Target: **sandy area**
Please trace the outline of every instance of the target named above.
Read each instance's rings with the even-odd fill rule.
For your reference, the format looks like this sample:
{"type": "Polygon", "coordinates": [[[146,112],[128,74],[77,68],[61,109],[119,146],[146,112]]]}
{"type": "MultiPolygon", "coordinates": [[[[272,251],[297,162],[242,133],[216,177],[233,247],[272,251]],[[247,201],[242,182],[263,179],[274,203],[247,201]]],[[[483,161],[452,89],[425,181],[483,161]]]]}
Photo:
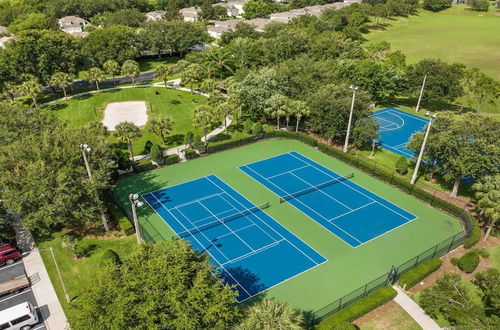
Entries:
{"type": "Polygon", "coordinates": [[[115,130],[116,125],[122,122],[126,121],[134,123],[136,126],[140,127],[145,125],[147,121],[147,110],[145,101],[130,101],[128,102],[117,102],[109,103],[106,107],[104,113],[103,125],[107,127],[111,131],[115,130]]]}

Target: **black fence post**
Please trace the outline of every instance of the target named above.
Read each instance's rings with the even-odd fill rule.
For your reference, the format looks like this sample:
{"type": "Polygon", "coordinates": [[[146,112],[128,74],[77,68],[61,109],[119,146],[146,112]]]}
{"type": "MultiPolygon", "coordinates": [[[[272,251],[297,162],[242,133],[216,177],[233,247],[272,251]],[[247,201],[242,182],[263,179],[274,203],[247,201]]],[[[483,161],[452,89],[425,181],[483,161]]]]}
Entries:
{"type": "Polygon", "coordinates": [[[452,248],[453,244],[455,240],[456,235],[454,235],[451,243],[448,249],[448,253],[452,248]]]}
{"type": "Polygon", "coordinates": [[[438,243],[435,247],[432,257],[433,258],[434,258],[437,251],[437,249],[439,245],[438,243]]]}

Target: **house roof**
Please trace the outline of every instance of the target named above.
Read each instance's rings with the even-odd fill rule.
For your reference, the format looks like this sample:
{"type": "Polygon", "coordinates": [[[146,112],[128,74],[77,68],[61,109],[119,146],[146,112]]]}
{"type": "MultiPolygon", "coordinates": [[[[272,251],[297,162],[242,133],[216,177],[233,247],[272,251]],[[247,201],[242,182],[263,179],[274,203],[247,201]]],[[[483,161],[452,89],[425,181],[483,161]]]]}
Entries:
{"type": "Polygon", "coordinates": [[[61,24],[78,24],[83,23],[84,25],[88,25],[89,23],[88,21],[79,17],[73,16],[66,16],[61,18],[57,21],[61,24]]]}
{"type": "Polygon", "coordinates": [[[259,31],[259,30],[263,31],[264,27],[271,22],[273,21],[269,19],[257,18],[256,18],[251,20],[246,21],[246,23],[254,25],[256,30],[259,31]]]}
{"type": "Polygon", "coordinates": [[[215,27],[234,27],[240,22],[244,22],[244,21],[233,19],[234,20],[216,21],[212,22],[214,23],[215,27]]]}

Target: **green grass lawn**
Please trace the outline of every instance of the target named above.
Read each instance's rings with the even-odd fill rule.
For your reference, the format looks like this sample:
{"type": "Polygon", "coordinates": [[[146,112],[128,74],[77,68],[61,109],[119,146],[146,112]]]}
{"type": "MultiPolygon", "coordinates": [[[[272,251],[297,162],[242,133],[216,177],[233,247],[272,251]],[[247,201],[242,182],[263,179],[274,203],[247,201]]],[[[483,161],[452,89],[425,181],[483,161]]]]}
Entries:
{"type": "Polygon", "coordinates": [[[360,324],[358,329],[365,330],[378,330],[382,329],[401,330],[418,330],[422,329],[414,319],[402,308],[399,305],[395,304],[393,308],[375,316],[374,318],[369,321],[360,324]]]}
{"type": "Polygon", "coordinates": [[[492,266],[493,267],[499,270],[500,270],[500,245],[496,245],[489,250],[490,256],[489,258],[492,266]]]}
{"type": "Polygon", "coordinates": [[[131,236],[122,238],[106,239],[82,238],[79,243],[89,247],[89,252],[86,257],[75,261],[68,249],[62,247],[62,239],[67,232],[63,231],[54,234],[50,240],[40,241],[37,242],[38,247],[41,251],[41,255],[59,299],[67,316],[70,324],[74,314],[72,307],[66,300],[61,284],[57,275],[57,271],[49,249],[52,246],[54,254],[64,282],[71,300],[77,300],[78,296],[86,287],[91,286],[97,271],[101,268],[100,259],[105,250],[111,249],[118,253],[121,258],[125,258],[129,253],[133,245],[137,243],[135,236],[131,236]]]}
{"type": "Polygon", "coordinates": [[[459,62],[472,66],[478,67],[495,79],[500,80],[500,32],[500,17],[495,9],[490,9],[489,13],[477,12],[466,9],[462,4],[438,13],[420,10],[417,15],[406,18],[399,18],[395,21],[387,21],[390,25],[386,30],[372,31],[364,36],[371,42],[389,41],[393,49],[400,50],[406,55],[408,63],[414,63],[425,58],[438,58],[450,63],[459,62]]]}
{"type": "MultiPolygon", "coordinates": [[[[131,193],[145,193],[211,174],[216,175],[256,205],[270,201],[272,207],[265,209],[267,213],[329,260],[325,263],[268,290],[260,296],[274,297],[287,301],[297,308],[313,312],[390,270],[392,265],[398,265],[462,230],[459,221],[363,173],[300,142],[291,140],[274,139],[260,142],[170,166],[122,179],[117,184],[115,191],[123,203],[127,204],[127,196],[131,193]],[[291,151],[297,151],[342,175],[352,172],[356,173],[353,181],[410,212],[419,218],[382,236],[356,248],[351,247],[288,203],[279,204],[277,196],[238,169],[238,166],[291,151]]],[[[140,222],[154,240],[169,239],[175,235],[168,226],[149,206],[139,209],[140,222]]]]}
{"type": "MultiPolygon", "coordinates": [[[[149,119],[162,116],[168,116],[174,120],[174,130],[172,131],[168,146],[173,146],[181,144],[183,139],[180,135],[190,131],[196,134],[202,134],[193,128],[191,119],[193,109],[199,105],[206,103],[206,97],[181,91],[159,87],[148,87],[146,88],[130,88],[83,95],[67,101],[69,102],[62,101],[49,105],[43,109],[46,111],[52,111],[60,120],[67,121],[70,126],[79,127],[94,121],[101,121],[104,116],[104,110],[107,104],[112,102],[135,101],[139,101],[143,100],[147,102],[148,114],[149,119]],[[177,101],[181,103],[174,104],[170,101],[177,101]],[[156,90],[161,94],[155,95],[156,90]]],[[[133,142],[134,154],[140,154],[144,153],[144,147],[147,142],[160,143],[160,138],[144,129],[142,131],[142,137],[133,142]]],[[[112,142],[118,142],[117,138],[111,135],[109,139],[112,142]]],[[[121,147],[126,150],[125,143],[121,147]]]]}

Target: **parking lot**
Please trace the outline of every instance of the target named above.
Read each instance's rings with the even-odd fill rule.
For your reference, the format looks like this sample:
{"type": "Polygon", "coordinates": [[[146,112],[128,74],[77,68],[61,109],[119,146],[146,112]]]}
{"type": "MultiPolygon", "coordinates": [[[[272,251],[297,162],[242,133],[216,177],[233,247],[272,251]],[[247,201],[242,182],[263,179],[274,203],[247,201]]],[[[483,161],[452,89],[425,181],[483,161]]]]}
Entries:
{"type": "MultiPolygon", "coordinates": [[[[27,288],[22,291],[18,293],[0,296],[0,311],[11,307],[24,302],[28,302],[32,304],[37,310],[38,315],[39,319],[39,323],[32,328],[38,330],[42,329],[46,329],[43,320],[42,314],[47,314],[40,311],[47,307],[45,306],[39,307],[31,288],[27,288]]],[[[0,283],[22,275],[23,275],[24,271],[24,265],[22,260],[20,260],[15,263],[11,265],[0,266],[0,283]]],[[[38,280],[37,276],[33,276],[29,279],[32,284],[38,280]]]]}

